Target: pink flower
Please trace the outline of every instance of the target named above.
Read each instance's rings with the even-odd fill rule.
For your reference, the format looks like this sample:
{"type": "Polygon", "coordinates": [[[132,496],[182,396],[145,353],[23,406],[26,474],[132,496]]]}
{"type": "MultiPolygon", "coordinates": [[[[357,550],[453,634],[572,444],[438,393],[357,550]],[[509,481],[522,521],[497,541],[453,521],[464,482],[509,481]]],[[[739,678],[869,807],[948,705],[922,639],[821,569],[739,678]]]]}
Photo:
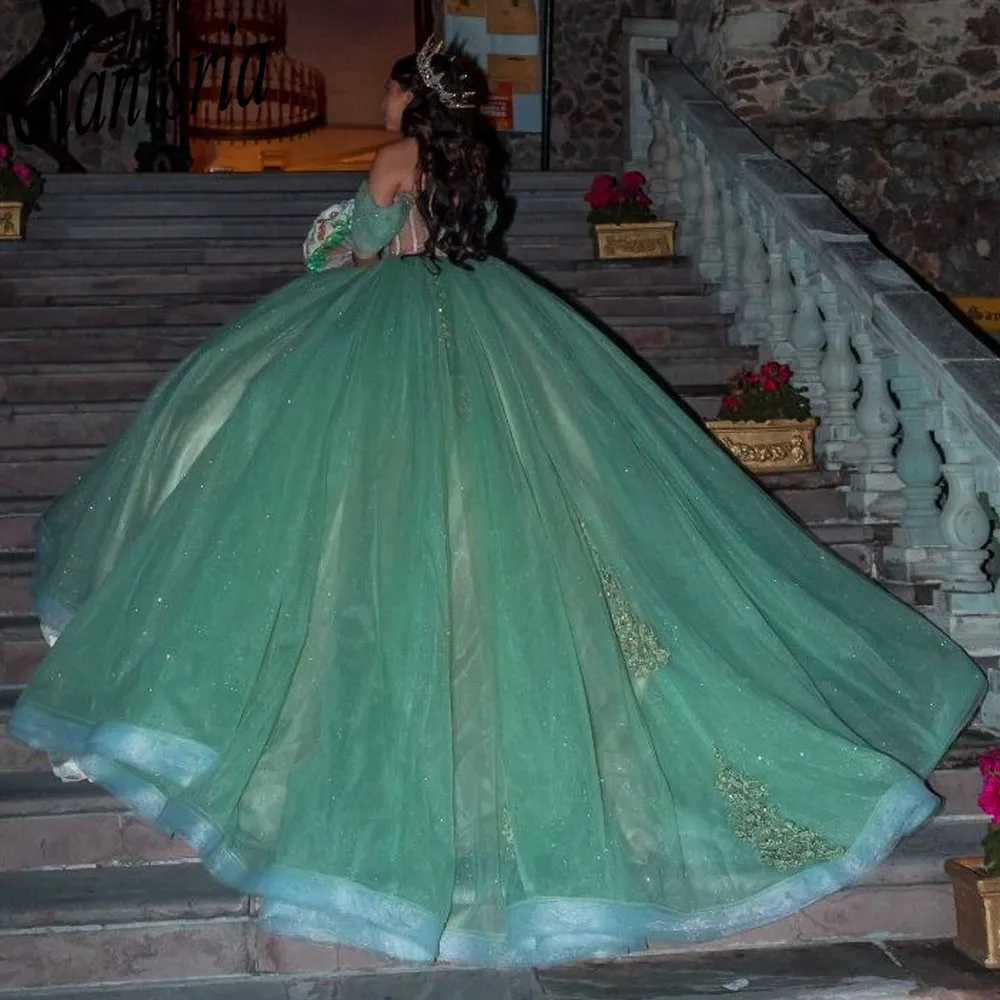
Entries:
{"type": "Polygon", "coordinates": [[[1000,777],[1000,748],[995,748],[979,756],[978,760],[978,764],[981,775],[985,778],[992,777],[1000,777]]]}
{"type": "Polygon", "coordinates": [[[21,162],[16,162],[12,168],[12,173],[20,180],[26,183],[30,181],[34,173],[32,168],[28,164],[21,162]]]}
{"type": "Polygon", "coordinates": [[[0,143],[0,161],[4,161],[8,160],[11,154],[11,150],[10,146],[4,143],[0,143]]]}
{"type": "Polygon", "coordinates": [[[1000,776],[991,775],[985,779],[977,801],[980,809],[987,814],[992,824],[1000,824],[1000,776]]]}

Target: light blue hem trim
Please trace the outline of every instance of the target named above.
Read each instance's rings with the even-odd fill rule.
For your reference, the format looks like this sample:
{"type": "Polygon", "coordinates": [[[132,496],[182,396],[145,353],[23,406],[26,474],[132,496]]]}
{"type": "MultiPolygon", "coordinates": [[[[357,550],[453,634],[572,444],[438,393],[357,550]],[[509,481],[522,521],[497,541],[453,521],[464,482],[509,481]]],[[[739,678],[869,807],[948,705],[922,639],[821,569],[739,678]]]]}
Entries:
{"type": "Polygon", "coordinates": [[[437,916],[417,905],[332,876],[277,867],[251,870],[208,818],[180,799],[172,799],[128,768],[138,766],[181,787],[206,774],[215,758],[213,750],[192,741],[118,722],[91,726],[65,719],[23,698],[11,716],[9,732],[35,749],[70,755],[87,775],[169,836],[180,834],[198,851],[207,870],[227,886],[262,898],[260,925],[274,933],[377,951],[406,962],[444,961],[490,967],[548,965],[586,958],[611,957],[642,949],[650,942],[697,942],[727,937],[789,916],[811,903],[859,880],[888,856],[898,841],[925,822],[939,802],[918,778],[907,778],[892,788],[880,799],[860,836],[842,858],[804,870],[743,901],[690,914],[653,906],[584,899],[532,899],[509,906],[505,935],[449,930],[437,916]]]}

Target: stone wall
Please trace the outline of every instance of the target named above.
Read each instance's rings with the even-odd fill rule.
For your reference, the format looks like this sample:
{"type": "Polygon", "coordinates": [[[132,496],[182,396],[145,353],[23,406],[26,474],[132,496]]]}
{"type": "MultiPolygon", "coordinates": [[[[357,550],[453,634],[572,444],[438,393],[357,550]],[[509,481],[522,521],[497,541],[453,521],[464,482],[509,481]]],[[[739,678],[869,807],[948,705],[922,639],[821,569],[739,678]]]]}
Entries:
{"type": "MultiPolygon", "coordinates": [[[[621,57],[621,19],[633,16],[668,16],[674,0],[559,0],[555,5],[555,20],[553,34],[553,79],[551,113],[551,166],[555,169],[617,170],[621,167],[625,150],[622,124],[624,111],[621,57]]],[[[513,161],[516,168],[538,169],[541,140],[537,135],[512,138],[513,161]]]]}
{"type": "MultiPolygon", "coordinates": [[[[71,126],[69,134],[69,150],[88,170],[113,172],[134,169],[133,156],[136,146],[148,136],[148,129],[141,117],[133,127],[120,118],[114,127],[108,121],[96,134],[89,129],[80,134],[71,126]]],[[[43,22],[39,0],[2,0],[0,7],[0,78],[32,48],[41,33],[43,22]]],[[[8,134],[16,151],[45,172],[51,172],[56,166],[50,158],[33,147],[21,149],[12,129],[8,129],[8,134]]],[[[127,8],[141,9],[148,17],[148,4],[143,0],[94,0],[98,5],[110,14],[116,14],[127,8]]],[[[92,55],[85,70],[79,74],[69,99],[68,106],[72,115],[76,109],[79,92],[90,71],[100,71],[102,57],[92,55]]],[[[113,72],[109,72],[107,80],[108,93],[104,101],[109,101],[113,87],[113,72]]],[[[83,123],[90,121],[90,106],[85,102],[81,116],[83,123]]],[[[139,99],[140,114],[145,112],[146,94],[142,87],[139,99]]],[[[92,86],[87,92],[92,98],[96,92],[92,86]]]]}
{"type": "Polygon", "coordinates": [[[1000,152],[1000,0],[676,0],[681,33],[674,51],[703,81],[786,156],[849,209],[896,253],[947,294],[1000,294],[998,156],[1000,152]]]}
{"type": "Polygon", "coordinates": [[[875,234],[887,248],[910,265],[931,284],[948,295],[1000,295],[1000,124],[955,124],[937,121],[879,121],[761,128],[761,134],[779,154],[793,162],[875,234]]]}

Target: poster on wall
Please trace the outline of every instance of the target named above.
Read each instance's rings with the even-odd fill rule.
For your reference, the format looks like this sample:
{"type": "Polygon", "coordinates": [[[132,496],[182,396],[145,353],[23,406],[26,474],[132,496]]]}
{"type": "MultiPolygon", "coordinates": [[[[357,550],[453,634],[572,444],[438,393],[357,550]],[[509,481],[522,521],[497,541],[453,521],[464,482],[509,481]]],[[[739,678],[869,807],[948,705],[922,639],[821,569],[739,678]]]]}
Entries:
{"type": "Polygon", "coordinates": [[[537,0],[446,0],[445,37],[463,44],[469,55],[475,57],[489,77],[493,100],[485,110],[500,131],[524,133],[540,133],[542,125],[542,108],[539,10],[537,0]]]}
{"type": "Polygon", "coordinates": [[[1000,335],[1000,298],[992,297],[960,297],[953,300],[955,306],[984,332],[995,336],[1000,335]]]}

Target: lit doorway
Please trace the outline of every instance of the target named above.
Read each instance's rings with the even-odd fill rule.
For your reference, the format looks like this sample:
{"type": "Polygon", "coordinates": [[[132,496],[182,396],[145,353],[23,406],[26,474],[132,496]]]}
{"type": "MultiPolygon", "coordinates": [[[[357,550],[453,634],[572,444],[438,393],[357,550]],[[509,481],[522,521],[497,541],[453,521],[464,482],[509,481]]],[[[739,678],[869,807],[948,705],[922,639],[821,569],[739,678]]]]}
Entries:
{"type": "Polygon", "coordinates": [[[234,99],[225,110],[218,109],[225,68],[220,64],[203,76],[196,112],[188,118],[187,131],[195,172],[318,171],[366,171],[377,149],[390,138],[382,129],[380,111],[383,84],[394,59],[415,49],[429,31],[430,3],[425,0],[188,0],[185,31],[192,58],[192,74],[196,74],[198,53],[232,48],[231,91],[245,56],[247,91],[257,74],[259,46],[266,43],[266,100],[243,107],[234,99]]]}

